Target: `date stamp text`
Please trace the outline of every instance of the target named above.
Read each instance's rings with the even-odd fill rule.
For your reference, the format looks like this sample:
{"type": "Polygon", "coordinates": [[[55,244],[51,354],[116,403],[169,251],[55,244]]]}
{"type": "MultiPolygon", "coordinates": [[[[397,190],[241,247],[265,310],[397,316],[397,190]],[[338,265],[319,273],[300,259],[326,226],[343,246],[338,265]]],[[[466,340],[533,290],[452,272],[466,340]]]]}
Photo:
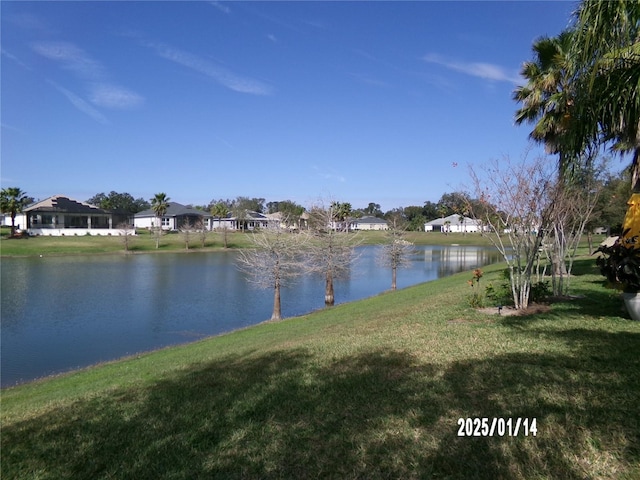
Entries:
{"type": "Polygon", "coordinates": [[[459,418],[457,422],[458,428],[457,435],[460,437],[515,437],[520,435],[525,436],[537,436],[537,418],[524,418],[520,417],[514,418],[503,418],[499,417],[489,418],[484,418],[476,417],[474,418],[459,418]]]}

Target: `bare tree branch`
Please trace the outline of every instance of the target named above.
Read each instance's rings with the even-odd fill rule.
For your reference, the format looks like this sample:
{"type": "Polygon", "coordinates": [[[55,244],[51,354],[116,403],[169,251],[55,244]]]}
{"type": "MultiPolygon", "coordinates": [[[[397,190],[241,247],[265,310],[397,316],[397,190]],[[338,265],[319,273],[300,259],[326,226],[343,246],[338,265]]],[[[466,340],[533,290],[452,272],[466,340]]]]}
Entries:
{"type": "Polygon", "coordinates": [[[551,222],[550,193],[553,183],[554,170],[542,157],[530,162],[525,159],[516,165],[506,157],[499,161],[495,160],[484,167],[481,174],[471,167],[470,172],[475,195],[480,201],[478,205],[469,204],[469,212],[472,217],[481,222],[490,240],[497,248],[508,265],[509,269],[513,300],[516,309],[524,309],[528,306],[533,268],[539,254],[540,247],[551,222]]]}
{"type": "Polygon", "coordinates": [[[245,273],[249,281],[261,288],[274,288],[274,302],[271,320],[277,320],[282,318],[281,309],[281,287],[285,285],[304,272],[301,263],[302,250],[307,237],[299,235],[287,233],[279,229],[273,229],[251,234],[250,238],[253,244],[254,248],[239,250],[237,258],[237,265],[240,270],[245,273]]]}
{"type": "Polygon", "coordinates": [[[411,265],[410,256],[414,251],[414,245],[405,239],[405,230],[399,226],[397,219],[393,219],[389,229],[386,233],[386,242],[378,252],[376,260],[379,265],[391,269],[392,277],[391,289],[396,291],[397,285],[397,270],[411,265]]]}
{"type": "Polygon", "coordinates": [[[307,261],[304,266],[308,272],[319,273],[325,276],[325,306],[331,306],[335,304],[334,287],[334,280],[346,276],[350,271],[351,264],[355,259],[355,248],[361,241],[358,235],[338,227],[335,221],[337,213],[333,210],[337,202],[333,202],[329,207],[325,207],[321,204],[311,207],[309,214],[309,229],[303,234],[309,238],[306,249],[307,261]]]}

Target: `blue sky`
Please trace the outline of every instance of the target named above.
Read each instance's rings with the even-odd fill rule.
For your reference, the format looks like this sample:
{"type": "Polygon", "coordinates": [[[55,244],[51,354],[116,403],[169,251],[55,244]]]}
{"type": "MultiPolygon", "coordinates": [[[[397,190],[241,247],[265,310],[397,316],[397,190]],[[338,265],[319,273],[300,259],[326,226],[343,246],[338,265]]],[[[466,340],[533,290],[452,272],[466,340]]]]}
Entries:
{"type": "Polygon", "coordinates": [[[290,199],[307,206],[321,198],[351,202],[356,209],[374,201],[386,209],[438,200],[443,193],[457,191],[468,179],[468,167],[506,156],[519,159],[528,148],[528,126],[515,127],[512,117],[517,107],[511,98],[522,62],[530,59],[532,41],[543,35],[554,36],[566,27],[577,2],[204,2],[1,2],[2,63],[1,68],[1,187],[18,186],[37,199],[62,193],[83,201],[99,192],[119,191],[147,199],[161,191],[178,203],[206,204],[214,198],[263,197],[270,201],[290,199]]]}

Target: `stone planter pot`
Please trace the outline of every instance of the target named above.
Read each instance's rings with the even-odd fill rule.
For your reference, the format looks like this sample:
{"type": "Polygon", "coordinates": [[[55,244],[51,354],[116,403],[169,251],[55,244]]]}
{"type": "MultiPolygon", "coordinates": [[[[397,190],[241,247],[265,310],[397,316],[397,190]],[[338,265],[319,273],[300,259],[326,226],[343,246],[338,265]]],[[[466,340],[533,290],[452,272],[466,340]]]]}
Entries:
{"type": "Polygon", "coordinates": [[[624,292],[623,295],[624,302],[627,310],[632,319],[636,321],[640,321],[640,292],[630,293],[624,292]]]}

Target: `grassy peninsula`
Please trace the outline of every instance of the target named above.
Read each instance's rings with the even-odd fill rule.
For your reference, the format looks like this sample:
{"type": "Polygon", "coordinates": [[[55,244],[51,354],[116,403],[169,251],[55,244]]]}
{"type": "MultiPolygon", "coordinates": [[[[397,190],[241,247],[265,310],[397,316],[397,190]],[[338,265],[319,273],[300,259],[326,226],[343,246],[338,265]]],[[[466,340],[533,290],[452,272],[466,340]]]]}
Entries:
{"type": "MultiPolygon", "coordinates": [[[[551,304],[549,309],[526,317],[487,315],[469,308],[467,273],[275,323],[268,323],[192,344],[171,348],[2,391],[2,479],[114,478],[149,479],[403,478],[572,479],[594,478],[629,479],[640,477],[640,324],[627,319],[617,292],[605,289],[590,257],[577,262],[571,290],[578,298],[551,304]],[[458,419],[475,418],[536,419],[536,436],[520,433],[516,436],[460,437],[458,419]]],[[[486,267],[483,282],[497,281],[501,266],[486,267]]]]}

